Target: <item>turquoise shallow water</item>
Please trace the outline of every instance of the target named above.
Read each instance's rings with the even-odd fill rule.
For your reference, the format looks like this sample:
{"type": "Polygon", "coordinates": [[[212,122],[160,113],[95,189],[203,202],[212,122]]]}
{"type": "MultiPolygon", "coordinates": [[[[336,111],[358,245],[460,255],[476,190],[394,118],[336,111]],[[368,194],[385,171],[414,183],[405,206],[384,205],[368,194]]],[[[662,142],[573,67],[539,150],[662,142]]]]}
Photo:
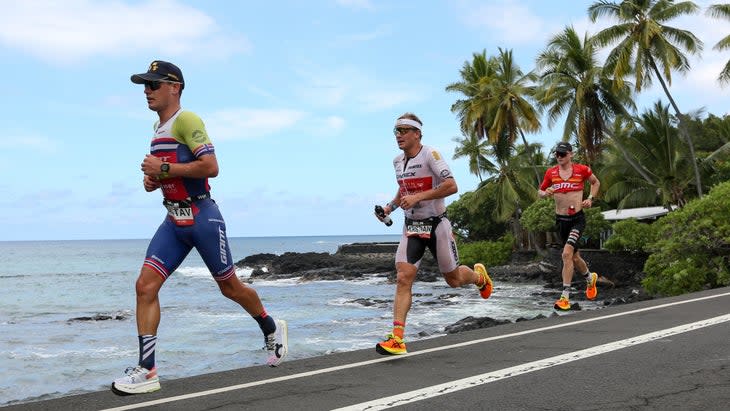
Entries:
{"type": "MultiPolygon", "coordinates": [[[[137,364],[137,341],[134,314],[134,283],[149,240],[107,240],[103,241],[72,241],[0,242],[0,307],[0,367],[3,371],[0,381],[0,405],[104,389],[128,367],[137,364]],[[123,315],[123,320],[89,321],[67,321],[72,318],[97,315],[123,315]]],[[[263,340],[256,323],[235,304],[222,295],[194,250],[161,290],[162,319],[158,335],[157,364],[162,380],[255,365],[264,364],[263,340]]],[[[250,285],[256,289],[270,314],[289,321],[290,358],[301,358],[371,347],[389,331],[394,286],[378,276],[356,281],[326,281],[304,282],[296,278],[276,281],[255,281],[250,285]],[[376,301],[373,305],[363,305],[358,299],[376,301]]],[[[419,283],[414,286],[414,303],[408,319],[407,340],[440,335],[444,327],[470,315],[512,320],[552,312],[550,305],[530,295],[543,288],[538,284],[499,284],[491,299],[482,301],[473,288],[451,289],[443,282],[419,283]]],[[[338,245],[356,242],[398,241],[398,236],[325,236],[321,237],[287,237],[231,238],[230,242],[235,261],[256,253],[310,252],[336,252],[338,245]]],[[[237,271],[241,278],[251,273],[246,269],[237,271]]]]}

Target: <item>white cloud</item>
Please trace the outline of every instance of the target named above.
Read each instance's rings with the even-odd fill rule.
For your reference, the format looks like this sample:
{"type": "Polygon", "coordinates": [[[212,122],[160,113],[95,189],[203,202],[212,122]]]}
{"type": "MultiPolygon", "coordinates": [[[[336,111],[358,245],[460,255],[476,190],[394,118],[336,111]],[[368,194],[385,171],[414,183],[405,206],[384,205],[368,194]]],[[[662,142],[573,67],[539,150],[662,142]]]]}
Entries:
{"type": "Polygon", "coordinates": [[[215,140],[251,139],[269,135],[294,126],[305,117],[305,112],[287,109],[262,109],[232,108],[211,113],[203,117],[209,135],[215,140]]]}
{"type": "Polygon", "coordinates": [[[55,153],[58,149],[58,143],[54,140],[44,136],[24,133],[15,134],[11,133],[6,135],[2,140],[5,146],[11,151],[17,150],[22,151],[32,151],[36,153],[55,153]]]}
{"type": "Polygon", "coordinates": [[[340,135],[345,128],[346,122],[344,118],[337,116],[328,116],[324,118],[313,118],[304,125],[305,131],[312,136],[323,137],[330,137],[340,135]]]}
{"type": "Polygon", "coordinates": [[[358,43],[371,42],[390,35],[393,34],[393,30],[391,26],[382,25],[377,27],[370,31],[351,34],[344,34],[337,37],[332,44],[333,47],[353,47],[358,43]]]}
{"type": "Polygon", "coordinates": [[[350,8],[357,9],[374,10],[375,8],[373,4],[370,0],[336,0],[336,3],[342,6],[350,8]]]}
{"type": "Polygon", "coordinates": [[[552,28],[548,28],[546,22],[541,18],[533,13],[527,5],[511,0],[484,2],[466,1],[461,3],[462,18],[468,26],[479,29],[486,28],[490,33],[485,33],[492,41],[507,42],[512,45],[532,42],[538,39],[544,42],[545,34],[556,32],[552,28]]]}
{"type": "Polygon", "coordinates": [[[136,4],[128,4],[118,1],[68,0],[62,2],[47,0],[4,2],[0,22],[0,44],[35,56],[43,60],[55,63],[70,64],[98,56],[109,56],[130,55],[142,52],[155,52],[151,54],[179,55],[192,52],[204,55],[224,56],[247,51],[252,47],[244,36],[237,34],[223,33],[210,16],[196,9],[173,0],[154,0],[136,4]]]}
{"type": "Polygon", "coordinates": [[[319,67],[309,68],[300,65],[298,71],[299,76],[303,78],[302,85],[295,90],[301,99],[310,103],[325,107],[341,107],[345,105],[352,107],[361,112],[375,112],[388,109],[406,103],[420,101],[423,97],[422,88],[417,84],[389,84],[381,79],[368,74],[358,69],[349,68],[325,69],[319,67]]]}

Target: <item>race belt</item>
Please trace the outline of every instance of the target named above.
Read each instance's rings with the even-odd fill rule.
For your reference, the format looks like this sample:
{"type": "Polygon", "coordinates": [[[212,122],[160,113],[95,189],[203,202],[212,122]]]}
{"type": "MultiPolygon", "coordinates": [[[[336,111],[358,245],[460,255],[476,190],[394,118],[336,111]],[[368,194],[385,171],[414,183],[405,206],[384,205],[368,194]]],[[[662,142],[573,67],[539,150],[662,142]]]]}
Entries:
{"type": "Polygon", "coordinates": [[[210,193],[207,192],[196,196],[189,197],[184,200],[174,200],[164,199],[163,204],[166,208],[169,216],[177,226],[190,226],[194,224],[194,218],[193,205],[195,202],[204,200],[210,198],[210,193]]]}
{"type": "Polygon", "coordinates": [[[441,222],[442,218],[446,217],[446,213],[439,216],[416,220],[407,218],[405,219],[406,235],[408,237],[416,237],[424,239],[430,239],[432,233],[436,226],[441,222]]]}

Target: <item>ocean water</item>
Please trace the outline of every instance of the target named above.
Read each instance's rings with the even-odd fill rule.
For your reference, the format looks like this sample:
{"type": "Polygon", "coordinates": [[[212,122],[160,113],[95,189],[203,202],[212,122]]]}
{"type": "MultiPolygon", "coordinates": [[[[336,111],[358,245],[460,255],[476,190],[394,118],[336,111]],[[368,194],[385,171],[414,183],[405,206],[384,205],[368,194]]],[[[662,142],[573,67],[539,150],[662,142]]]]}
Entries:
{"type": "MultiPolygon", "coordinates": [[[[134,284],[149,240],[105,240],[101,241],[44,241],[0,242],[0,406],[106,389],[129,366],[137,365],[137,334],[134,316],[135,300],[134,284]],[[124,319],[92,321],[68,321],[74,318],[96,315],[120,316],[124,319]]],[[[156,357],[161,380],[176,378],[264,364],[263,338],[257,324],[236,304],[222,296],[196,251],[192,252],[163,287],[160,294],[162,313],[156,357]]],[[[372,347],[390,330],[394,286],[380,276],[353,281],[301,281],[296,278],[274,281],[257,280],[250,284],[257,291],[267,310],[273,317],[287,320],[289,327],[289,359],[296,359],[372,347]]],[[[532,295],[543,289],[541,284],[495,284],[495,291],[490,299],[483,301],[473,287],[452,289],[443,282],[431,283],[417,282],[414,287],[413,307],[409,313],[406,340],[412,340],[442,335],[444,327],[468,316],[514,319],[552,313],[551,302],[532,295]]],[[[256,253],[313,252],[335,252],[340,245],[358,242],[398,241],[399,236],[379,236],[266,237],[229,239],[235,261],[256,253]]],[[[250,270],[239,269],[237,275],[243,279],[250,275],[250,270]]]]}

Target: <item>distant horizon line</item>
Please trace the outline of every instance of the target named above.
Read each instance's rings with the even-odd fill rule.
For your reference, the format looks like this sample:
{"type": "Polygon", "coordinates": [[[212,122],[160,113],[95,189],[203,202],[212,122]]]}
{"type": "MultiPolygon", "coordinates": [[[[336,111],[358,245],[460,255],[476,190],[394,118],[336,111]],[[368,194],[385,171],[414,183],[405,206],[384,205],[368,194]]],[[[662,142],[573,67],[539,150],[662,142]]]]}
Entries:
{"type": "MultiPolygon", "coordinates": [[[[304,238],[327,237],[362,237],[385,236],[401,236],[400,232],[392,234],[333,234],[311,235],[283,235],[261,236],[229,236],[228,239],[243,238],[304,238]]],[[[0,240],[0,243],[21,242],[48,242],[71,241],[138,241],[143,240],[148,241],[152,238],[90,238],[86,239],[27,239],[5,240],[0,240]]]]}

